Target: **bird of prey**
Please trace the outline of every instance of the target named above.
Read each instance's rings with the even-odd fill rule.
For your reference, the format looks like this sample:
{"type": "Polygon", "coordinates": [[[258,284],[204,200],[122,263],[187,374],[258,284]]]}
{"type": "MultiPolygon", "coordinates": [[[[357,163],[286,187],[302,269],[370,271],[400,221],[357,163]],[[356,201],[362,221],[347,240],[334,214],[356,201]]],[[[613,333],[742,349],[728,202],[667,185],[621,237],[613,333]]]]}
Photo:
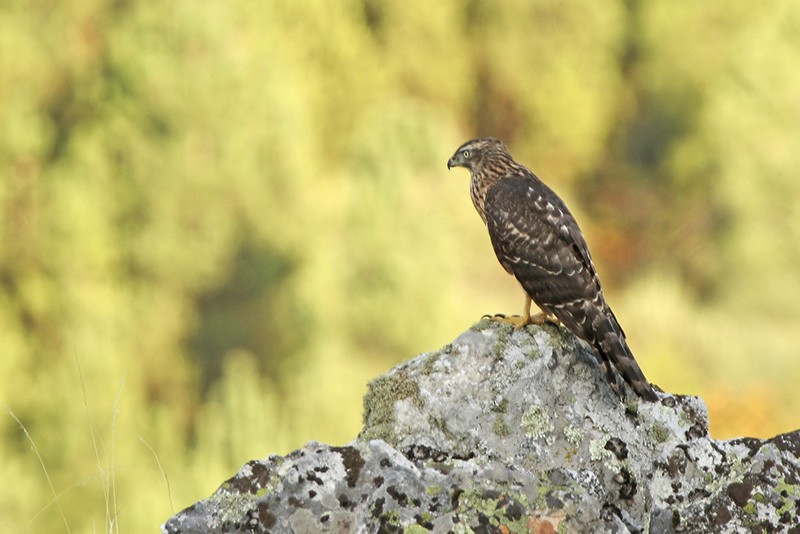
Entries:
{"type": "Polygon", "coordinates": [[[641,398],[654,402],[658,398],[634,358],[627,344],[625,334],[607,303],[586,242],[576,221],[561,198],[531,171],[514,160],[503,142],[494,138],[479,138],[465,142],[448,161],[447,168],[464,167],[471,172],[471,197],[475,207],[487,227],[494,250],[501,265],[519,281],[525,293],[525,303],[521,317],[505,318],[519,328],[554,317],[570,331],[592,347],[610,385],[617,391],[613,367],[641,398]],[[532,300],[544,312],[531,317],[530,310],[532,300]]]}

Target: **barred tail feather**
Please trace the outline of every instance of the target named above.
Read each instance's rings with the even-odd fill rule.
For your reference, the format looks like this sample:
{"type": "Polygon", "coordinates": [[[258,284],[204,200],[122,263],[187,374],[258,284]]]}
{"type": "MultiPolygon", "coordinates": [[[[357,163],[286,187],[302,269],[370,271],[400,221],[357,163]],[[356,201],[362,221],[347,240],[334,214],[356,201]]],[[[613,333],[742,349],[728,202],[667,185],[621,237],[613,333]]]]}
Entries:
{"type": "Polygon", "coordinates": [[[557,305],[539,307],[556,316],[568,330],[585,341],[594,349],[596,358],[610,386],[618,392],[615,371],[631,386],[635,393],[646,401],[655,402],[658,398],[636,361],[626,341],[625,334],[612,311],[605,302],[600,291],[593,299],[584,298],[557,305]]]}
{"type": "Polygon", "coordinates": [[[640,397],[649,402],[656,402],[658,398],[636,361],[626,341],[624,333],[613,315],[609,309],[609,313],[597,328],[592,344],[599,354],[602,361],[611,363],[622,377],[640,397]]]}

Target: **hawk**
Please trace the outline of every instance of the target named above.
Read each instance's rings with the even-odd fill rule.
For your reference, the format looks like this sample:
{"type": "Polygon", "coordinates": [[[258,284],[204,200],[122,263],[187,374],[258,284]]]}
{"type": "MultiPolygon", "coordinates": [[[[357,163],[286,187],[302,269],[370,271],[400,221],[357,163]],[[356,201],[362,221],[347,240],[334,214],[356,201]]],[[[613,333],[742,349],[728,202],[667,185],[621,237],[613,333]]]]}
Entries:
{"type": "Polygon", "coordinates": [[[501,265],[519,281],[526,295],[522,317],[503,318],[519,329],[531,323],[540,324],[552,317],[591,346],[610,385],[617,390],[612,366],[641,398],[654,402],[658,398],[634,358],[627,344],[625,334],[607,303],[586,242],[576,221],[561,198],[531,171],[514,160],[503,142],[494,138],[478,138],[464,143],[447,162],[448,169],[462,166],[471,172],[471,197],[474,205],[487,227],[493,248],[501,265]],[[534,317],[530,315],[531,301],[543,311],[534,317]]]}

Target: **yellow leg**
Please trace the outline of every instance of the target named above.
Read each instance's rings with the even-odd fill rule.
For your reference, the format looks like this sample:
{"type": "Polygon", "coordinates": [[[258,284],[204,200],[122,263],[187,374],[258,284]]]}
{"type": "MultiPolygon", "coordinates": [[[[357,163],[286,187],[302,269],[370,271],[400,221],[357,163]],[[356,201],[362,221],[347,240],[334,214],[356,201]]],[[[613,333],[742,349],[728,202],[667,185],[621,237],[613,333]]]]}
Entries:
{"type": "Polygon", "coordinates": [[[495,315],[492,319],[499,321],[508,323],[513,325],[515,330],[518,330],[530,324],[542,325],[546,320],[557,324],[557,320],[553,318],[543,311],[533,316],[531,316],[530,312],[532,301],[529,295],[525,292],[525,303],[523,308],[523,312],[521,316],[514,315],[514,316],[507,317],[503,315],[495,315]]]}
{"type": "Polygon", "coordinates": [[[529,295],[525,291],[525,301],[523,309],[522,320],[519,326],[515,326],[515,329],[519,329],[531,323],[531,318],[530,311],[532,300],[529,295]]]}

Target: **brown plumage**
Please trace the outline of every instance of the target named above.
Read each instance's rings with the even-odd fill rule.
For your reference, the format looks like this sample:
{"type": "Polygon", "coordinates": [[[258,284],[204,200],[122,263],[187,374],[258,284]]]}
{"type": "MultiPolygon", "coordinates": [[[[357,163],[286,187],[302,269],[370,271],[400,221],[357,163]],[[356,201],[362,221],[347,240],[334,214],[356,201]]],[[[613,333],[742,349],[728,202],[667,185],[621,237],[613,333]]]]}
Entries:
{"type": "Polygon", "coordinates": [[[522,317],[514,323],[518,328],[531,323],[539,323],[548,316],[554,316],[571,332],[587,342],[593,349],[611,385],[616,389],[616,382],[611,365],[641,398],[656,402],[657,396],[643,374],[627,344],[624,332],[606,301],[585,240],[574,218],[563,201],[531,171],[515,161],[502,141],[492,138],[482,138],[465,142],[448,161],[448,168],[463,166],[471,172],[471,197],[478,212],[487,227],[494,250],[502,266],[520,282],[526,294],[526,302],[522,317]],[[531,299],[543,311],[542,315],[530,317],[531,299]]]}

